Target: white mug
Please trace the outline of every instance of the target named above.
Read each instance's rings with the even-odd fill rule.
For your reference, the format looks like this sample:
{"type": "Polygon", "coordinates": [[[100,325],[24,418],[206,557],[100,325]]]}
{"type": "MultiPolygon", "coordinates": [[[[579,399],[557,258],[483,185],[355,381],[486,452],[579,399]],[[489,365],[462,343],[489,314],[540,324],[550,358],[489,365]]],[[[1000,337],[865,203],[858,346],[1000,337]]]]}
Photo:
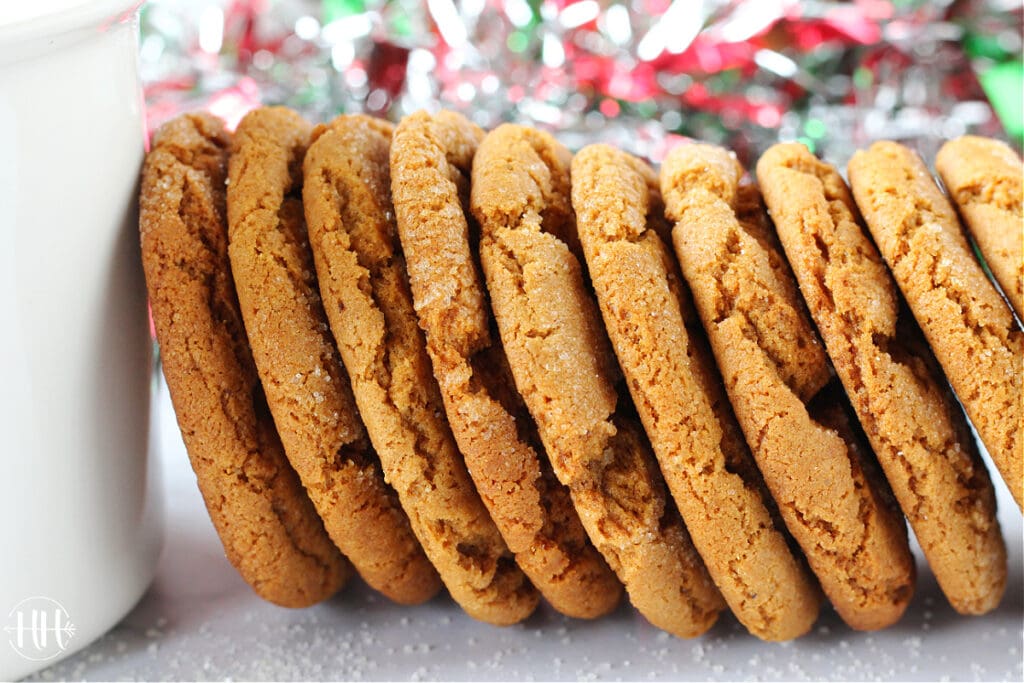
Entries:
{"type": "Polygon", "coordinates": [[[136,195],[144,145],[143,104],[137,69],[138,0],[40,0],[0,3],[0,368],[0,679],[18,678],[82,648],[111,627],[137,602],[153,576],[160,543],[159,507],[147,448],[151,353],[138,242],[136,195]]]}

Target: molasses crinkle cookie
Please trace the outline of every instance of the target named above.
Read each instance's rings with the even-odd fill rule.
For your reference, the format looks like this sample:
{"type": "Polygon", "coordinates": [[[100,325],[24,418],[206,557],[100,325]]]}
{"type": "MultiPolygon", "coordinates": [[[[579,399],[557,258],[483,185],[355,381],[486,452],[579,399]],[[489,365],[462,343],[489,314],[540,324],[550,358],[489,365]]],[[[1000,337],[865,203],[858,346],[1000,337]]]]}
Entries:
{"type": "Polygon", "coordinates": [[[741,183],[742,169],[731,152],[710,145],[694,144],[675,148],[665,160],[661,173],[661,187],[669,217],[676,222],[671,234],[684,276],[689,284],[738,419],[758,465],[788,527],[804,551],[825,592],[844,621],[857,629],[878,629],[892,624],[903,614],[912,595],[917,575],[908,544],[906,525],[870,452],[850,427],[842,395],[763,210],[756,186],[741,183]]]}
{"type": "Polygon", "coordinates": [[[228,209],[229,255],[248,338],[270,408],[287,454],[336,545],[347,556],[367,583],[399,603],[418,603],[430,598],[441,587],[435,572],[422,551],[394,492],[385,482],[379,462],[369,444],[322,307],[301,204],[302,162],[311,132],[309,124],[291,110],[277,107],[258,109],[246,115],[236,131],[229,163],[228,209]]]}
{"type": "Polygon", "coordinates": [[[944,144],[937,155],[935,164],[945,186],[996,279],[1020,320],[1024,321],[1024,214],[1022,210],[1022,177],[1024,170],[1020,159],[1014,150],[1001,141],[974,136],[963,136],[944,144]]]}
{"type": "Polygon", "coordinates": [[[912,151],[896,143],[883,141],[855,154],[849,163],[848,172],[854,197],[872,235],[953,388],[1019,507],[1024,503],[1024,409],[1022,402],[1024,334],[971,251],[952,206],[937,186],[923,161],[912,151]]]}
{"type": "Polygon", "coordinates": [[[862,226],[848,188],[835,168],[815,158],[803,144],[779,144],[768,150],[757,163],[757,177],[782,244],[817,327],[861,423],[939,583],[953,607],[962,613],[981,614],[996,607],[1005,589],[1007,568],[1006,551],[997,521],[994,490],[963,415],[883,261],[862,226]]]}
{"type": "Polygon", "coordinates": [[[606,327],[629,388],[673,496],[709,572],[735,615],[754,635],[767,640],[787,640],[806,633],[817,617],[820,593],[802,561],[793,554],[779,520],[728,403],[704,335],[663,235],[668,237],[657,176],[646,163],[606,145],[591,145],[578,152],[572,162],[572,195],[582,246],[606,327]]]}
{"type": "Polygon", "coordinates": [[[158,129],[143,168],[140,202],[142,257],[163,369],[185,445],[211,519],[221,539],[227,558],[262,598],[286,607],[308,606],[331,596],[351,574],[351,566],[333,544],[283,451],[265,402],[246,338],[229,264],[224,190],[231,138],[219,120],[205,114],[186,114],[158,129]]]}

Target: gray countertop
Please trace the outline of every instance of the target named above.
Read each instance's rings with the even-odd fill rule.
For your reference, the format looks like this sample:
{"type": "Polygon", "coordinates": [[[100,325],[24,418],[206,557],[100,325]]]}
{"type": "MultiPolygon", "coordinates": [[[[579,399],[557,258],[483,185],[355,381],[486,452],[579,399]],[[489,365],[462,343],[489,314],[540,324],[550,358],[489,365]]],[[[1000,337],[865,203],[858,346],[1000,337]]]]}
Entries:
{"type": "Polygon", "coordinates": [[[414,609],[393,605],[357,581],[327,603],[303,610],[282,609],[259,600],[228,564],[203,506],[178,433],[166,391],[161,387],[154,409],[154,437],[158,440],[166,519],[165,545],[154,583],[135,609],[111,632],[72,657],[33,676],[38,679],[196,679],[505,680],[795,680],[812,679],[879,680],[1023,680],[1024,572],[1022,568],[1022,516],[1001,482],[997,482],[1001,521],[1009,547],[1010,577],[1006,596],[997,610],[983,618],[960,617],[948,605],[917,550],[919,577],[917,592],[903,620],[885,632],[857,633],[844,626],[832,610],[825,610],[811,634],[793,643],[771,644],[756,641],[728,614],[702,639],[679,641],[652,627],[626,605],[596,623],[564,618],[545,606],[523,624],[507,628],[490,627],[467,618],[446,595],[414,609]]]}

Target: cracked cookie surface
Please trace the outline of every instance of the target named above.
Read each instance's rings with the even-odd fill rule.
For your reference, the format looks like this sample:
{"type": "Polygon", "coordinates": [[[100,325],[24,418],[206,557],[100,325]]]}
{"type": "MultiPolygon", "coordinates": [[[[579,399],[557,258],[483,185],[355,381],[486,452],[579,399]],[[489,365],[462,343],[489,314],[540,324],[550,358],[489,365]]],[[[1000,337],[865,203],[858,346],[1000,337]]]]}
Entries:
{"type": "Polygon", "coordinates": [[[567,493],[554,476],[546,462],[531,419],[513,385],[506,357],[496,336],[474,254],[477,235],[467,208],[471,165],[483,132],[457,114],[442,112],[434,117],[421,113],[405,118],[398,128],[392,159],[393,188],[401,240],[407,257],[415,305],[452,429],[481,497],[524,571],[556,609],[575,616],[594,617],[610,611],[618,602],[622,590],[609,568],[589,543],[567,493]]]}
{"type": "Polygon", "coordinates": [[[917,579],[904,522],[883,479],[874,472],[872,458],[860,446],[849,426],[838,387],[767,221],[755,186],[741,183],[742,169],[731,153],[711,145],[693,144],[674,149],[664,161],[660,178],[667,214],[675,223],[672,233],[675,250],[708,336],[736,415],[757,463],[789,529],[802,548],[823,589],[842,618],[855,629],[878,629],[896,622],[907,607],[917,579]]]}
{"type": "Polygon", "coordinates": [[[820,598],[817,584],[791,550],[770,511],[773,507],[728,403],[703,332],[668,247],[657,175],[645,162],[606,145],[591,145],[578,152],[572,162],[572,195],[581,242],[608,333],[665,478],[697,548],[733,613],[755,636],[771,640],[786,640],[807,633],[817,616],[820,598]]]}
{"type": "Polygon", "coordinates": [[[1022,209],[1022,179],[1023,171],[1021,160],[1010,146],[998,140],[968,135],[946,142],[938,152],[935,164],[945,186],[996,279],[1020,320],[1024,321],[1024,213],[1022,209]]]}
{"type": "Polygon", "coordinates": [[[501,624],[512,623],[528,615],[536,601],[535,592],[518,568],[474,489],[450,429],[413,306],[391,201],[389,158],[392,130],[390,124],[363,116],[343,116],[317,130],[305,160],[304,198],[308,226],[326,309],[363,418],[391,484],[396,488],[416,533],[453,598],[473,617],[501,624]]]}
{"type": "Polygon", "coordinates": [[[331,538],[368,584],[399,603],[418,603],[430,598],[438,587],[394,491],[385,483],[378,459],[368,443],[321,304],[303,216],[301,167],[310,134],[310,125],[292,110],[275,107],[257,109],[245,116],[236,131],[229,162],[228,209],[229,255],[248,340],[285,451],[318,511],[331,538]]]}
{"type": "Polygon", "coordinates": [[[230,562],[262,598],[286,607],[304,607],[332,596],[351,574],[351,566],[332,543],[299,480],[285,456],[264,399],[244,331],[229,264],[224,189],[231,138],[220,121],[206,114],[185,114],[158,129],[144,164],[140,198],[140,224],[142,255],[153,319],[161,351],[162,367],[185,445],[208,511],[230,562]]]}
{"type": "Polygon", "coordinates": [[[883,141],[853,155],[848,170],[853,196],[878,247],[941,366],[1019,507],[1024,503],[1024,460],[1022,390],[1024,371],[1024,337],[1010,311],[977,262],[963,234],[952,206],[936,185],[923,161],[912,151],[896,143],[883,141]]]}
{"type": "Polygon", "coordinates": [[[758,160],[757,177],[770,213],[801,290],[851,402],[942,589],[955,609],[962,613],[980,614],[995,608],[1004,592],[1007,572],[1006,549],[998,526],[994,489],[962,413],[920,331],[898,294],[895,283],[863,228],[847,186],[835,168],[815,158],[803,145],[790,143],[773,146],[758,160]]]}
{"type": "Polygon", "coordinates": [[[618,378],[615,361],[572,245],[578,244],[570,194],[570,153],[547,134],[507,123],[493,130],[482,142],[473,162],[471,208],[480,226],[480,255],[493,310],[515,383],[535,422],[557,477],[568,487],[589,535],[624,582],[632,603],[655,625],[684,638],[701,634],[714,623],[723,603],[665,493],[665,486],[633,415],[619,403],[614,384],[618,378]]]}

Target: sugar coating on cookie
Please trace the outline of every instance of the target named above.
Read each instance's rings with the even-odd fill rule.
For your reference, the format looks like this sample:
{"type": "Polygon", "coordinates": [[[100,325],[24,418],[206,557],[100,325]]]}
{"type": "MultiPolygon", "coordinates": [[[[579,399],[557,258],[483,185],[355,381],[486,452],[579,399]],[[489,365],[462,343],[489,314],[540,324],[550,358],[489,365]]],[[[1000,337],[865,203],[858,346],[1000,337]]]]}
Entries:
{"type": "Polygon", "coordinates": [[[967,135],[945,143],[936,155],[935,165],[949,194],[989,267],[1020,320],[1024,320],[1024,213],[1021,208],[1024,185],[1021,159],[1010,146],[999,140],[967,135]]]}
{"type": "Polygon", "coordinates": [[[892,624],[902,615],[913,592],[916,576],[904,522],[883,479],[875,474],[871,456],[860,448],[841,407],[842,393],[830,379],[831,371],[764,214],[755,186],[741,183],[742,169],[728,151],[708,145],[694,144],[673,149],[663,164],[660,179],[668,217],[676,222],[672,234],[676,252],[710,342],[742,430],[783,517],[840,616],[855,629],[877,629],[892,624]]]}
{"type": "Polygon", "coordinates": [[[724,603],[679,523],[678,513],[666,504],[664,485],[642,436],[619,406],[615,385],[618,375],[597,308],[585,284],[581,266],[569,245],[577,240],[570,193],[570,153],[546,133],[506,123],[486,135],[473,162],[471,208],[481,229],[480,255],[494,313],[516,385],[532,415],[556,473],[569,488],[585,526],[625,584],[634,605],[654,624],[684,638],[699,635],[712,625],[724,603]],[[672,533],[663,533],[659,526],[668,520],[672,533]]]}
{"type": "Polygon", "coordinates": [[[658,232],[663,210],[656,174],[645,162],[606,145],[591,145],[578,152],[572,161],[572,196],[582,245],[608,333],[667,482],[697,548],[733,613],[755,636],[771,640],[786,640],[807,633],[818,614],[819,590],[803,564],[795,557],[773,518],[774,507],[728,403],[703,332],[668,247],[658,232]]]}
{"type": "Polygon", "coordinates": [[[528,615],[536,604],[536,595],[483,506],[468,475],[445,417],[442,401],[413,307],[391,201],[389,161],[391,125],[365,116],[343,116],[318,130],[305,159],[304,199],[309,232],[326,309],[363,418],[391,484],[396,489],[419,539],[454,599],[473,617],[500,624],[514,623],[528,615]]]}
{"type": "Polygon", "coordinates": [[[208,511],[229,560],[262,598],[286,607],[306,607],[333,595],[351,574],[351,566],[332,543],[285,455],[266,406],[244,331],[228,259],[224,185],[231,139],[220,121],[206,114],[185,114],[158,129],[143,168],[140,204],[142,258],[163,368],[185,445],[208,511]]]}
{"type": "Polygon", "coordinates": [[[1018,505],[1024,504],[1024,461],[1022,387],[1024,377],[1024,333],[975,258],[963,234],[952,206],[936,185],[923,161],[912,151],[896,143],[883,141],[855,154],[848,165],[851,190],[878,247],[946,375],[1018,505]]]}
{"type": "Polygon", "coordinates": [[[835,168],[815,158],[803,145],[792,143],[773,146],[758,160],[757,178],[783,246],[808,306],[851,402],[942,589],[955,609],[964,614],[981,614],[995,608],[1004,593],[1007,572],[1006,551],[997,519],[994,490],[962,413],[920,331],[902,301],[887,268],[862,227],[850,191],[835,168]]]}
{"type": "Polygon", "coordinates": [[[505,355],[496,337],[472,250],[477,236],[470,229],[467,209],[471,163],[483,132],[459,115],[443,112],[434,117],[421,113],[405,118],[396,131],[391,153],[392,183],[398,227],[411,278],[413,297],[451,427],[480,495],[524,571],[553,606],[564,613],[589,618],[609,612],[619,601],[622,589],[611,570],[589,542],[567,492],[555,478],[544,457],[531,419],[513,384],[505,355]]]}
{"type": "Polygon", "coordinates": [[[397,602],[412,604],[429,599],[439,587],[394,492],[384,481],[379,462],[367,441],[346,375],[331,337],[319,294],[313,260],[308,245],[302,202],[302,162],[310,134],[310,125],[292,110],[278,107],[258,109],[245,115],[236,132],[229,164],[228,207],[229,255],[248,338],[270,408],[286,452],[336,545],[350,560],[367,583],[397,602]]]}

